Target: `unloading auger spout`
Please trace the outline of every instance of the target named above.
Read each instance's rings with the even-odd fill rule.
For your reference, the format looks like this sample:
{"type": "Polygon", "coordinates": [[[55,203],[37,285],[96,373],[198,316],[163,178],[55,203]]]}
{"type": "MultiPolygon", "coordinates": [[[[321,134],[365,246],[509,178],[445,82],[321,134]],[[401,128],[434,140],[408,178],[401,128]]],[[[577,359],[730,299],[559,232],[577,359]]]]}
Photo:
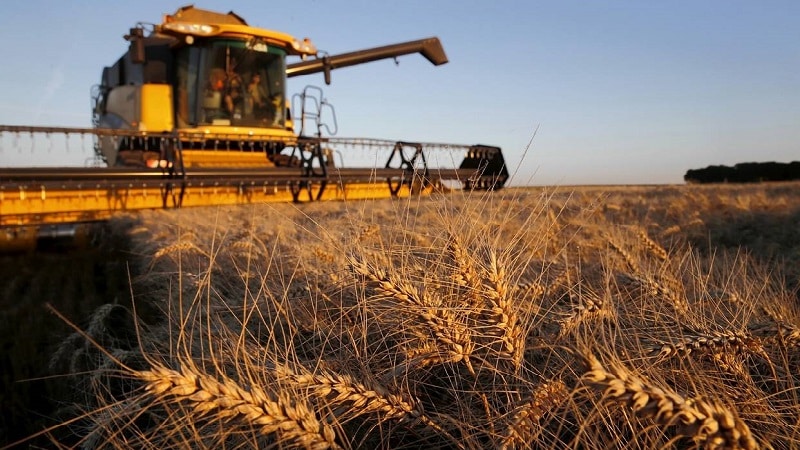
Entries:
{"type": "Polygon", "coordinates": [[[311,74],[320,72],[324,72],[326,85],[331,83],[330,74],[331,70],[389,58],[394,58],[408,54],[419,53],[436,66],[449,62],[439,39],[435,37],[429,38],[372,48],[330,56],[326,55],[313,59],[287,65],[287,77],[292,77],[311,74]]]}

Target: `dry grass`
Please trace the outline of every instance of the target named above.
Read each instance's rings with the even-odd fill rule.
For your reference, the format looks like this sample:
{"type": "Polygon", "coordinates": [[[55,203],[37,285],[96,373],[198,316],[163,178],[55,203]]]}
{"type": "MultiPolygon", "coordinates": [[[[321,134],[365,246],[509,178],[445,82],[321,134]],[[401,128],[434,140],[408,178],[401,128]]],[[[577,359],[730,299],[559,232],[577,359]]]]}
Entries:
{"type": "Polygon", "coordinates": [[[797,303],[800,231],[783,229],[800,218],[798,185],[508,190],[490,195],[456,193],[427,199],[150,212],[140,215],[141,231],[132,236],[133,301],[161,309],[160,319],[137,324],[138,345],[113,351],[119,342],[104,338],[101,326],[86,331],[106,352],[82,344],[76,348],[94,356],[83,364],[80,424],[71,440],[87,448],[555,448],[608,449],[673,448],[800,448],[800,308],[797,303]]]}

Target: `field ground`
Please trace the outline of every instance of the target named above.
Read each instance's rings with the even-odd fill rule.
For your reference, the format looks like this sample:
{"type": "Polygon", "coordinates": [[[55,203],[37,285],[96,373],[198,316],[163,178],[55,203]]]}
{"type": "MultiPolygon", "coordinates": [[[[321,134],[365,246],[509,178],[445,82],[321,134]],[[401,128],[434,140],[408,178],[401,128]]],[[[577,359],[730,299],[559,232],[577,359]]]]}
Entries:
{"type": "Polygon", "coordinates": [[[87,448],[245,447],[279,445],[322,448],[686,448],[800,448],[800,183],[778,184],[515,188],[493,193],[455,193],[415,199],[153,211],[118,217],[94,228],[92,244],[79,249],[1,256],[0,447],[57,422],[72,421],[33,442],[50,439],[87,448]],[[78,334],[46,307],[47,303],[84,331],[78,334]]]}

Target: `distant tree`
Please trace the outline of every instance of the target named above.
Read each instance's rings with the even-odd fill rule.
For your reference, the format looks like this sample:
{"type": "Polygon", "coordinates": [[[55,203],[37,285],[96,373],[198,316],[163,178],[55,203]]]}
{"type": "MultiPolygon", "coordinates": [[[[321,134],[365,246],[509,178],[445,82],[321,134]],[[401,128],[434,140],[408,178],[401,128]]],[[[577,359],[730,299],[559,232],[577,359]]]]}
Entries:
{"type": "Polygon", "coordinates": [[[721,165],[712,165],[704,168],[687,170],[684,179],[687,183],[722,183],[726,182],[735,183],[800,180],[800,161],[794,161],[790,163],[766,162],[747,162],[735,164],[733,167],[721,165]]]}

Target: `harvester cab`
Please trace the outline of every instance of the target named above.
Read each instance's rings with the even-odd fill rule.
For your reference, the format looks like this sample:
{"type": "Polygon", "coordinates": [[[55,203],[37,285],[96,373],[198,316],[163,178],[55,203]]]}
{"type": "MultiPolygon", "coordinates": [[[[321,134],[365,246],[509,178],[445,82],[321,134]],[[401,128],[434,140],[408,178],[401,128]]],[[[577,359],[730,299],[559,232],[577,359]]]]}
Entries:
{"type": "MultiPolygon", "coordinates": [[[[129,49],[114,65],[104,68],[100,86],[95,91],[94,123],[98,128],[132,130],[150,133],[179,133],[189,139],[181,139],[183,164],[188,167],[269,166],[270,158],[294,140],[291,117],[287,113],[286,78],[286,57],[293,56],[304,58],[316,55],[316,49],[309,40],[298,41],[287,34],[248,26],[245,20],[232,12],[223,14],[187,6],[170,15],[165,15],[161,24],[154,25],[147,35],[141,25],[134,28],[125,37],[130,43],[129,49]]],[[[161,143],[150,139],[126,140],[101,139],[96,151],[111,165],[144,165],[164,151],[161,143]]]]}

